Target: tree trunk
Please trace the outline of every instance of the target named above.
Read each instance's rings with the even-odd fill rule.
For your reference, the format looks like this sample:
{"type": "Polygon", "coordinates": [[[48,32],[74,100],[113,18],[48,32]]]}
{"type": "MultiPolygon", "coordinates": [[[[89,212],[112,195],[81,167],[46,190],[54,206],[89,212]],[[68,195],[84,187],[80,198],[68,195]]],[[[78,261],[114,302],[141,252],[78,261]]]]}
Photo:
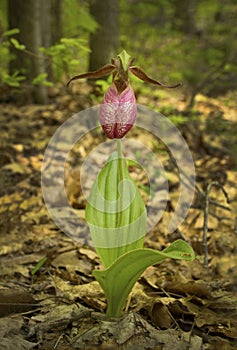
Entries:
{"type": "Polygon", "coordinates": [[[191,36],[196,33],[196,23],[195,19],[197,8],[197,6],[198,0],[186,0],[178,1],[180,0],[175,0],[175,12],[173,20],[173,26],[175,30],[178,30],[185,34],[189,36],[191,36]]]}
{"type": "Polygon", "coordinates": [[[18,28],[21,32],[16,38],[27,47],[27,52],[24,51],[14,50],[15,59],[10,62],[10,72],[20,71],[27,77],[27,84],[31,87],[26,90],[28,99],[34,102],[43,104],[47,103],[47,88],[43,85],[33,85],[32,80],[40,74],[45,73],[45,67],[44,60],[38,49],[43,46],[45,38],[44,35],[49,29],[47,23],[51,23],[45,19],[49,14],[47,8],[47,1],[41,0],[8,0],[8,6],[9,28],[18,28]],[[42,19],[42,15],[44,18],[44,22],[42,19]],[[43,29],[43,21],[45,29],[43,29]]]}
{"type": "Polygon", "coordinates": [[[110,62],[111,58],[115,57],[118,53],[118,25],[118,0],[92,0],[91,4],[90,9],[91,14],[99,25],[98,29],[90,36],[90,47],[91,51],[89,63],[89,70],[93,71],[110,62]]]}
{"type": "Polygon", "coordinates": [[[63,6],[62,8],[63,3],[62,0],[51,0],[51,10],[50,8],[51,14],[51,45],[53,45],[59,42],[59,41],[62,37],[62,16],[63,6]]]}

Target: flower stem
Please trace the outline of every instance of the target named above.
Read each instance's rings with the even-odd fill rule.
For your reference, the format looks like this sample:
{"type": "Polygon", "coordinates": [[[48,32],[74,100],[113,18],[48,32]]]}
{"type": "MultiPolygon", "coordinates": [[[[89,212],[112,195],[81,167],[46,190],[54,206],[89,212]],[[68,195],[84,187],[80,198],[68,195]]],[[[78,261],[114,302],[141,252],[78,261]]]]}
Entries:
{"type": "Polygon", "coordinates": [[[121,139],[117,139],[117,144],[118,154],[118,158],[122,158],[123,157],[122,150],[122,146],[121,139]]]}

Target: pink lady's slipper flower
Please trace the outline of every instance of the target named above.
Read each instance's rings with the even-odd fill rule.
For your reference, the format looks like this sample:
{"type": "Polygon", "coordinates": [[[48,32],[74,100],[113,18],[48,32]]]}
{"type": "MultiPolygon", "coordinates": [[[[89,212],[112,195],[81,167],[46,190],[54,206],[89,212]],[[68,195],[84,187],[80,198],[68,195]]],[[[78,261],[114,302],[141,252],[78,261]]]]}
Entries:
{"type": "Polygon", "coordinates": [[[103,129],[108,138],[114,139],[115,138],[122,138],[132,127],[134,123],[136,116],[136,101],[135,96],[133,90],[129,84],[126,89],[119,93],[115,84],[113,82],[107,91],[104,96],[100,108],[100,122],[103,129]]]}
{"type": "Polygon", "coordinates": [[[169,88],[174,88],[180,86],[180,84],[172,86],[167,86],[147,76],[145,72],[139,66],[132,66],[134,59],[123,50],[117,57],[111,60],[111,64],[106,65],[96,71],[82,74],[72,77],[68,83],[68,86],[71,81],[84,78],[99,78],[112,73],[113,75],[113,81],[104,96],[100,108],[100,122],[105,133],[111,139],[124,137],[134,124],[136,116],[136,102],[133,90],[129,83],[129,72],[131,73],[143,81],[169,88]]]}

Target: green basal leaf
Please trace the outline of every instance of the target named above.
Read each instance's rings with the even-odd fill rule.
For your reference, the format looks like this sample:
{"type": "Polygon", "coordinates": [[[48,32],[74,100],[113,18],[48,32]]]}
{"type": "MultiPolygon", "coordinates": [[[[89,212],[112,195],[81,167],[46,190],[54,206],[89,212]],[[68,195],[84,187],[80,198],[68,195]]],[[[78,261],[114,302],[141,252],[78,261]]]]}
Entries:
{"type": "Polygon", "coordinates": [[[129,252],[121,256],[110,267],[103,271],[94,270],[93,274],[101,286],[105,293],[107,300],[107,317],[120,317],[126,302],[128,296],[137,280],[145,270],[148,267],[161,262],[165,259],[170,258],[187,260],[191,261],[195,258],[193,250],[187,243],[182,240],[177,240],[161,252],[150,249],[137,249],[129,252]]]}
{"type": "Polygon", "coordinates": [[[132,58],[124,49],[119,55],[118,53],[118,56],[121,61],[123,69],[126,72],[127,71],[132,58]]]}
{"type": "Polygon", "coordinates": [[[130,176],[126,162],[120,150],[111,155],[104,167],[100,172],[91,190],[90,196],[86,208],[86,220],[89,226],[93,243],[99,256],[105,267],[109,266],[120,256],[131,250],[137,249],[143,246],[144,239],[146,232],[146,209],[137,186],[130,176]]]}

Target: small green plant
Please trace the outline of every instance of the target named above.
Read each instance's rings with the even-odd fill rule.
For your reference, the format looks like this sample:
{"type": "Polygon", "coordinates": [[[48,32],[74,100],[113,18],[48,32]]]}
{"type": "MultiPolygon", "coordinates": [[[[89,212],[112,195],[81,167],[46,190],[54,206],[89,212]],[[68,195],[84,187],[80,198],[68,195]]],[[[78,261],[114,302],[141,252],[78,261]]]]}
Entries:
{"type": "Polygon", "coordinates": [[[47,260],[47,257],[43,257],[36,265],[31,271],[32,272],[30,272],[33,277],[36,273],[37,273],[47,260]]]}
{"type": "Polygon", "coordinates": [[[0,77],[0,81],[1,83],[11,87],[20,87],[22,80],[23,82],[26,78],[21,72],[17,71],[16,71],[12,74],[8,74],[8,66],[9,58],[11,59],[10,53],[9,52],[10,46],[12,46],[16,49],[21,51],[25,51],[25,46],[21,44],[18,40],[12,37],[14,35],[19,33],[19,29],[15,28],[10,30],[6,31],[2,34],[0,49],[1,63],[0,77]]]}
{"type": "Polygon", "coordinates": [[[40,50],[45,56],[49,58],[53,66],[53,69],[56,79],[59,80],[63,72],[70,74],[81,66],[81,58],[83,54],[90,52],[89,48],[88,48],[85,40],[78,38],[61,38],[59,43],[51,46],[47,48],[41,48],[40,50]]]}
{"type": "Polygon", "coordinates": [[[48,74],[46,73],[42,73],[37,76],[37,77],[33,79],[32,84],[35,85],[39,85],[52,86],[55,85],[51,82],[47,80],[48,74]]]}
{"type": "Polygon", "coordinates": [[[100,122],[105,133],[110,139],[117,139],[117,151],[112,154],[98,175],[91,190],[86,209],[86,218],[95,248],[105,268],[104,270],[95,270],[93,274],[103,289],[107,300],[107,318],[118,317],[122,314],[128,296],[137,280],[147,267],[158,263],[168,258],[194,260],[194,253],[191,247],[182,240],[177,240],[161,252],[155,250],[143,248],[146,231],[146,221],[147,217],[146,208],[137,186],[130,176],[126,160],[123,155],[121,140],[133,126],[136,116],[136,103],[133,90],[129,83],[129,72],[134,74],[142,80],[158,85],[163,85],[151,78],[139,67],[132,65],[133,59],[123,50],[111,63],[94,72],[85,73],[72,78],[69,83],[73,80],[90,77],[96,78],[113,73],[113,80],[105,94],[100,109],[100,122]]]}
{"type": "MultiPolygon", "coordinates": [[[[59,43],[46,48],[40,48],[39,57],[42,57],[42,52],[45,59],[49,59],[54,73],[55,80],[59,80],[64,72],[69,74],[80,66],[82,57],[90,51],[88,48],[85,40],[76,38],[61,38],[59,43]]],[[[26,81],[26,73],[17,70],[12,74],[8,74],[8,62],[14,57],[10,52],[10,48],[13,47],[17,50],[24,51],[26,55],[32,55],[25,45],[21,44],[14,36],[20,32],[18,28],[14,28],[3,33],[0,48],[1,63],[0,78],[0,82],[11,87],[18,88],[25,79],[26,81]]],[[[32,81],[32,85],[41,85],[52,86],[53,82],[47,80],[48,74],[44,72],[35,77],[32,81]]]]}

